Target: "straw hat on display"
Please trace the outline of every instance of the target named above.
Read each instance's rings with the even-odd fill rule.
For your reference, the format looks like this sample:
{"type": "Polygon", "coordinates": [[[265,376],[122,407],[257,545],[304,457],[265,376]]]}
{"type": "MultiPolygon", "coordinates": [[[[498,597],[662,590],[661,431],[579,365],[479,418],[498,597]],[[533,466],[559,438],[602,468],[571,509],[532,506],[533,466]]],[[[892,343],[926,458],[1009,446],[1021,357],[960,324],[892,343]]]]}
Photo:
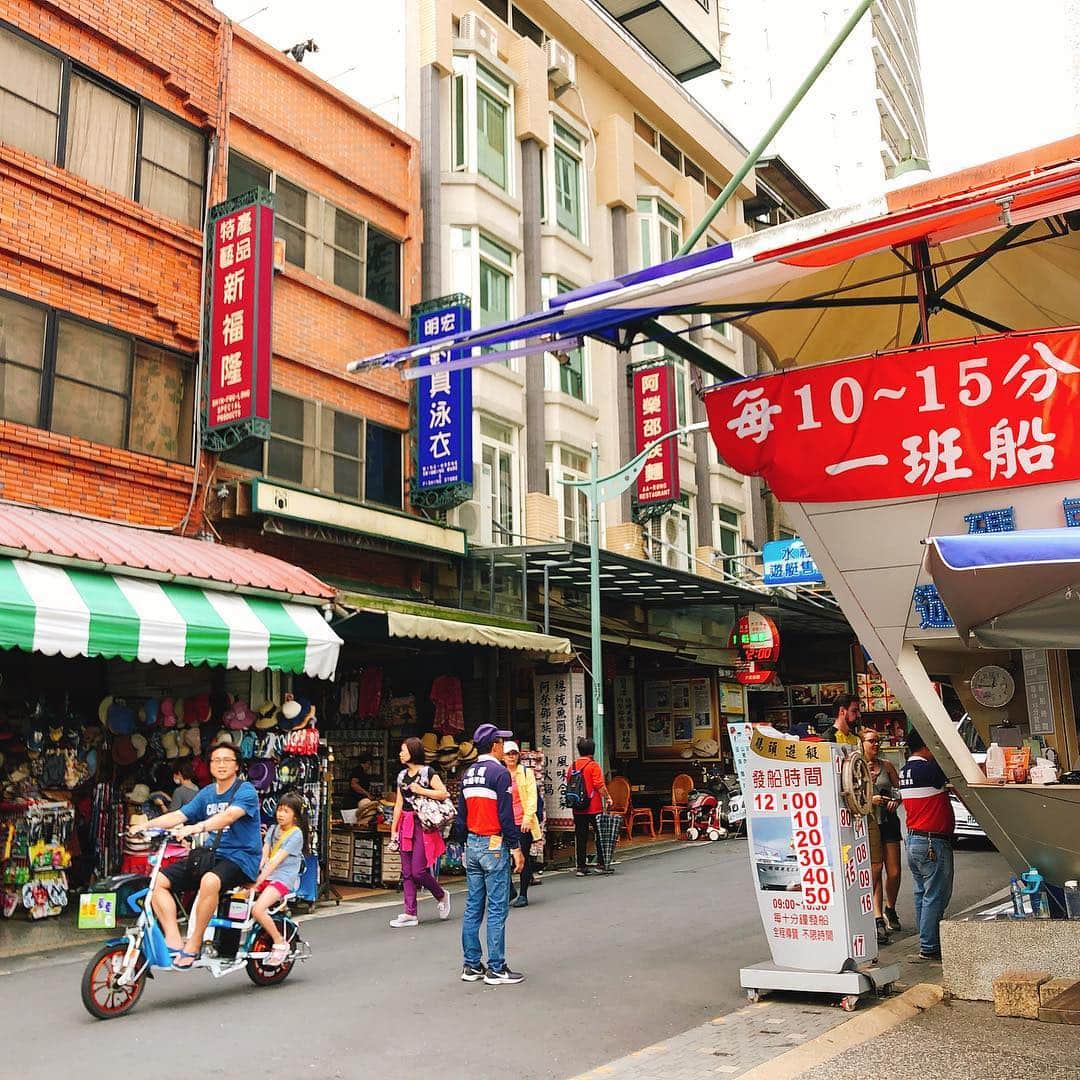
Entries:
{"type": "Polygon", "coordinates": [[[716,739],[709,737],[699,738],[693,740],[692,747],[693,754],[700,757],[710,758],[718,756],[720,751],[720,744],[716,739]]]}
{"type": "Polygon", "coordinates": [[[256,715],[255,724],[256,729],[261,730],[269,730],[273,728],[277,725],[278,720],[277,716],[278,710],[276,705],[268,701],[264,701],[254,710],[256,715]]]}
{"type": "Polygon", "coordinates": [[[459,760],[461,764],[468,764],[478,759],[479,753],[474,744],[469,740],[464,740],[459,747],[459,760]]]}
{"type": "Polygon", "coordinates": [[[144,783],[137,783],[126,796],[126,801],[136,804],[141,804],[147,802],[150,798],[151,793],[148,785],[144,783]]]}
{"type": "Polygon", "coordinates": [[[173,760],[180,756],[180,742],[178,734],[175,730],[167,730],[163,732],[161,739],[163,749],[167,760],[173,760]]]}
{"type": "Polygon", "coordinates": [[[140,759],[145,756],[147,750],[148,742],[146,737],[139,733],[131,734],[131,744],[135,751],[137,758],[140,759]]]}

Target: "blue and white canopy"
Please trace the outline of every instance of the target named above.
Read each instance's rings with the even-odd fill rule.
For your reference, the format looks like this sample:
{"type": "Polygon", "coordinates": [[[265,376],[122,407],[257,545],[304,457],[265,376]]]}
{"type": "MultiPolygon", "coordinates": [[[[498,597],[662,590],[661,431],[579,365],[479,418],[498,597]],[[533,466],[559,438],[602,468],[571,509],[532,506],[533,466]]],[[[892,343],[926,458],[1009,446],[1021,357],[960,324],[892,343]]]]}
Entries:
{"type": "Polygon", "coordinates": [[[1080,648],[1080,527],[936,537],[928,539],[927,565],[937,589],[963,640],[971,633],[983,646],[1005,648],[1080,648]]]}

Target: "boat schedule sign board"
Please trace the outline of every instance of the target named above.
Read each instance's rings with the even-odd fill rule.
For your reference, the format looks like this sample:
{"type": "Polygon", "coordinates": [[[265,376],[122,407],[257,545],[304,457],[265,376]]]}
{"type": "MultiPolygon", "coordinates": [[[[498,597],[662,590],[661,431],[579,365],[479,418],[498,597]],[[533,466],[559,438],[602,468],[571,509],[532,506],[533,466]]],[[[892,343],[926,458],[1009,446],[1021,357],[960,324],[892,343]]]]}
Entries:
{"type": "Polygon", "coordinates": [[[1002,335],[954,344],[903,350],[724,384],[705,393],[710,432],[721,458],[740,473],[763,476],[778,499],[794,503],[849,502],[983,490],[1080,478],[1080,431],[1074,421],[1080,404],[1080,331],[1073,329],[1002,335]]]}
{"type": "Polygon", "coordinates": [[[867,819],[851,813],[842,801],[839,784],[844,752],[834,744],[801,742],[755,731],[750,735],[744,791],[747,808],[751,872],[763,924],[774,962],[780,966],[809,971],[840,972],[849,960],[862,964],[877,955],[867,819]]]}
{"type": "Polygon", "coordinates": [[[228,428],[239,428],[236,441],[248,435],[269,438],[270,405],[274,216],[269,194],[253,191],[210,209],[210,309],[208,343],[208,378],[206,434],[219,441],[228,428]]]}
{"type": "Polygon", "coordinates": [[[585,681],[583,672],[565,672],[534,675],[534,707],[536,730],[536,748],[544,753],[544,804],[546,825],[550,828],[574,828],[573,812],[563,804],[567,772],[577,756],[576,741],[586,735],[585,681]]]}

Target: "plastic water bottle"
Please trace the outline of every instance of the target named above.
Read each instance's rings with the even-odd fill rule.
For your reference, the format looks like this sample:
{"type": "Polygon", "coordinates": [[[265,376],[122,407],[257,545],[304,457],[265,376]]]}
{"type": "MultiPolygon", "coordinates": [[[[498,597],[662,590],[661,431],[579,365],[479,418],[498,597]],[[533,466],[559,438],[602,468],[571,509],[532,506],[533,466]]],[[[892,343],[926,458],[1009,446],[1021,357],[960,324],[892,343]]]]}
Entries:
{"type": "Polygon", "coordinates": [[[1027,914],[1025,909],[1024,894],[1015,874],[1010,877],[1010,893],[1013,909],[1013,914],[1015,918],[1024,918],[1027,914]]]}
{"type": "Polygon", "coordinates": [[[1067,918],[1073,920],[1080,920],[1080,882],[1075,880],[1071,880],[1064,883],[1064,895],[1067,918]]]}
{"type": "Polygon", "coordinates": [[[1022,892],[1025,899],[1030,905],[1031,914],[1040,919],[1050,919],[1049,903],[1043,877],[1036,867],[1031,867],[1020,875],[1022,892]]]}

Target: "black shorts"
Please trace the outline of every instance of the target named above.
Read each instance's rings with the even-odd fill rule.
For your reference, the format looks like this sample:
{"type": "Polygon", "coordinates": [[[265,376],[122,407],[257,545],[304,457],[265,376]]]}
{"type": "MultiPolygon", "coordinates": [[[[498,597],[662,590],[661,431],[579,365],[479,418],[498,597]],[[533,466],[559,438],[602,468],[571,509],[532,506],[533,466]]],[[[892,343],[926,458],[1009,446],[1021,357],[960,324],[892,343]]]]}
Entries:
{"type": "MultiPolygon", "coordinates": [[[[187,859],[164,868],[161,872],[169,881],[174,892],[198,891],[203,874],[197,874],[190,865],[191,855],[187,859]]],[[[250,877],[239,866],[227,859],[217,858],[212,867],[211,871],[220,879],[223,892],[250,882],[250,877]]]]}
{"type": "Polygon", "coordinates": [[[885,819],[880,823],[881,843],[901,843],[901,827],[899,818],[897,814],[885,814],[885,819]]]}

